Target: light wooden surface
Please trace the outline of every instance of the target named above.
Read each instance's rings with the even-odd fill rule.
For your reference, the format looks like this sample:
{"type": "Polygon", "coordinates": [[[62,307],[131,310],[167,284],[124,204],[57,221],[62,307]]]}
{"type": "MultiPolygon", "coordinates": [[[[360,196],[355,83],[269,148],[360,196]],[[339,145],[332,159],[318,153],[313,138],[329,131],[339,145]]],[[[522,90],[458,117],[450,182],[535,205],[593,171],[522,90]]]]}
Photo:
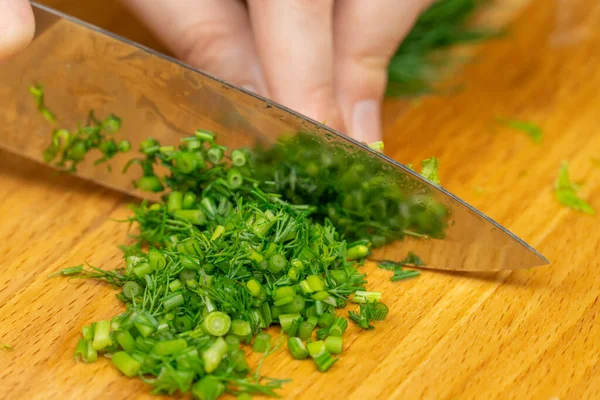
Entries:
{"type": "MultiPolygon", "coordinates": [[[[457,81],[466,82],[465,90],[448,97],[425,98],[409,107],[390,102],[387,109],[386,152],[402,162],[414,162],[432,155],[441,157],[443,185],[530,242],[553,262],[551,266],[533,270],[485,275],[426,272],[417,280],[394,284],[389,282],[389,273],[368,265],[369,288],[381,289],[392,313],[373,331],[359,334],[352,326],[340,362],[327,374],[317,373],[310,362],[296,362],[283,351],[266,362],[263,371],[266,375],[294,379],[283,392],[285,398],[320,399],[600,399],[600,300],[600,241],[599,218],[569,211],[553,201],[552,188],[561,160],[569,160],[573,178],[584,182],[581,194],[600,210],[600,169],[589,160],[600,155],[600,30],[600,3],[596,0],[537,0],[516,15],[509,38],[482,46],[476,54],[478,60],[457,74],[457,81]],[[538,123],[544,130],[544,143],[536,146],[524,135],[495,125],[495,117],[518,118],[538,123]],[[402,115],[389,118],[398,107],[406,108],[402,115]]],[[[124,241],[126,226],[108,220],[127,215],[128,198],[73,178],[58,178],[49,170],[1,152],[0,165],[0,245],[0,342],[14,345],[14,351],[0,351],[0,397],[14,399],[121,399],[150,398],[143,383],[122,377],[105,359],[91,365],[76,364],[71,357],[82,325],[115,315],[122,307],[108,286],[85,281],[47,280],[48,273],[86,261],[109,269],[120,265],[121,255],[116,246],[124,241]]],[[[57,1],[50,2],[122,33],[138,31],[136,39],[152,45],[150,36],[136,27],[114,3],[57,1]]]]}

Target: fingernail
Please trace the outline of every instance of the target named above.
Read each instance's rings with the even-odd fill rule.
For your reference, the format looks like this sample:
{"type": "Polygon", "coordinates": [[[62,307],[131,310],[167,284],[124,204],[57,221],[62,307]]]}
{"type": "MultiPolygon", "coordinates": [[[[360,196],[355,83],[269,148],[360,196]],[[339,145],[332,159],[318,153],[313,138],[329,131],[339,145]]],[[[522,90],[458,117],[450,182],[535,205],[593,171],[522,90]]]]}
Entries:
{"type": "Polygon", "coordinates": [[[355,103],[352,110],[352,117],[350,131],[350,135],[357,140],[368,144],[381,139],[382,135],[380,125],[381,124],[380,117],[380,102],[376,100],[363,100],[355,103]]]}

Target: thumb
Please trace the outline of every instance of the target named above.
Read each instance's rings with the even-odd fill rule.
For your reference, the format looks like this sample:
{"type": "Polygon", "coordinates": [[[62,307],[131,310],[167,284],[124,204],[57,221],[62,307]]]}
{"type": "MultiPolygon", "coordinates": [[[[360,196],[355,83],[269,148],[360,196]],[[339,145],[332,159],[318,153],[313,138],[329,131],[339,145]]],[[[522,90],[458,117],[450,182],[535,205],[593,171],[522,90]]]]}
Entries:
{"type": "Polygon", "coordinates": [[[33,13],[30,4],[28,0],[0,0],[0,61],[6,59],[15,54],[27,46],[33,38],[35,29],[35,23],[33,13]]]}
{"type": "Polygon", "coordinates": [[[388,64],[401,41],[411,29],[421,11],[432,0],[382,0],[378,1],[346,0],[336,3],[335,18],[335,43],[336,63],[335,78],[336,96],[349,134],[358,141],[369,143],[382,139],[381,118],[381,107],[387,83],[387,72],[388,64]]]}

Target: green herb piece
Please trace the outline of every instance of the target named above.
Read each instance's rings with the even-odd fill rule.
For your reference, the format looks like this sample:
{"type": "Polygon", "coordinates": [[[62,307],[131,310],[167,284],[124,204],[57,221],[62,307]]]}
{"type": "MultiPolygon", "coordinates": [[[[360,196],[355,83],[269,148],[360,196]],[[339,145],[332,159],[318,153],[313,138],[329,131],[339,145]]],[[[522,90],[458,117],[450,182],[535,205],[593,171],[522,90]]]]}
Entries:
{"type": "Polygon", "coordinates": [[[30,86],[29,91],[33,96],[36,102],[38,110],[42,115],[47,120],[52,123],[56,122],[56,118],[54,114],[46,107],[44,99],[44,92],[43,88],[39,83],[34,86],[30,86]]]}
{"type": "Polygon", "coordinates": [[[558,202],[576,211],[578,211],[593,215],[595,214],[595,209],[588,203],[577,195],[579,187],[571,181],[569,177],[568,165],[567,161],[563,161],[554,188],[554,195],[558,202]]]}
{"type": "Polygon", "coordinates": [[[411,278],[416,277],[420,275],[420,271],[414,270],[406,270],[402,267],[407,266],[416,267],[425,265],[424,263],[418,256],[411,252],[409,252],[406,258],[399,262],[389,261],[380,261],[377,263],[378,267],[384,269],[389,270],[394,272],[394,274],[390,280],[394,282],[411,278]]]}
{"type": "Polygon", "coordinates": [[[370,148],[378,152],[383,153],[384,149],[384,142],[382,141],[375,141],[377,142],[373,142],[368,145],[370,148]]]}
{"type": "Polygon", "coordinates": [[[328,336],[325,340],[325,346],[327,351],[332,354],[341,354],[343,349],[343,338],[338,336],[328,336]]]}
{"type": "Polygon", "coordinates": [[[441,184],[438,174],[439,164],[440,164],[439,160],[435,156],[430,158],[422,161],[421,164],[422,168],[420,173],[423,177],[427,179],[433,183],[439,185],[441,184]]]}
{"type": "Polygon", "coordinates": [[[266,352],[269,347],[270,347],[271,335],[264,332],[260,332],[256,337],[252,349],[254,352],[258,352],[262,353],[266,352]]]}
{"type": "Polygon", "coordinates": [[[14,350],[13,346],[12,346],[8,344],[0,344],[0,351],[5,350],[13,351],[14,350]]]}
{"type": "Polygon", "coordinates": [[[503,119],[499,118],[497,121],[502,124],[512,129],[517,130],[523,132],[529,136],[534,143],[541,143],[543,138],[543,133],[540,127],[535,124],[529,122],[511,119],[503,119]]]}
{"type": "Polygon", "coordinates": [[[290,352],[295,359],[303,359],[307,358],[309,354],[307,349],[304,343],[301,338],[295,337],[290,337],[288,340],[288,348],[290,352]]]}
{"type": "Polygon", "coordinates": [[[349,312],[349,316],[350,320],[359,326],[360,328],[370,330],[375,328],[369,323],[374,320],[383,320],[387,314],[388,310],[387,306],[383,305],[377,301],[373,301],[360,304],[359,313],[351,311],[349,312]]]}

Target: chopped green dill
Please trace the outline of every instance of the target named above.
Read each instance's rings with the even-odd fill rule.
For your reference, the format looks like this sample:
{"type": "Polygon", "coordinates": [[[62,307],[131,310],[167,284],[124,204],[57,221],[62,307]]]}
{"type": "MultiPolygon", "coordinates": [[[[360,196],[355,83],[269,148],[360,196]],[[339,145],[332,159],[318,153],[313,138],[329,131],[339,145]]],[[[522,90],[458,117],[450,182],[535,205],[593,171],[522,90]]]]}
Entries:
{"type": "Polygon", "coordinates": [[[576,194],[579,188],[576,184],[571,181],[569,177],[568,165],[567,161],[563,161],[557,178],[555,183],[554,192],[555,198],[562,204],[576,211],[578,211],[593,215],[595,214],[595,209],[583,199],[576,194]]]}
{"type": "Polygon", "coordinates": [[[531,139],[535,143],[541,143],[543,139],[543,133],[541,128],[537,125],[533,123],[529,122],[512,119],[506,119],[498,118],[497,121],[502,124],[512,129],[520,131],[526,133],[531,139]]]}

